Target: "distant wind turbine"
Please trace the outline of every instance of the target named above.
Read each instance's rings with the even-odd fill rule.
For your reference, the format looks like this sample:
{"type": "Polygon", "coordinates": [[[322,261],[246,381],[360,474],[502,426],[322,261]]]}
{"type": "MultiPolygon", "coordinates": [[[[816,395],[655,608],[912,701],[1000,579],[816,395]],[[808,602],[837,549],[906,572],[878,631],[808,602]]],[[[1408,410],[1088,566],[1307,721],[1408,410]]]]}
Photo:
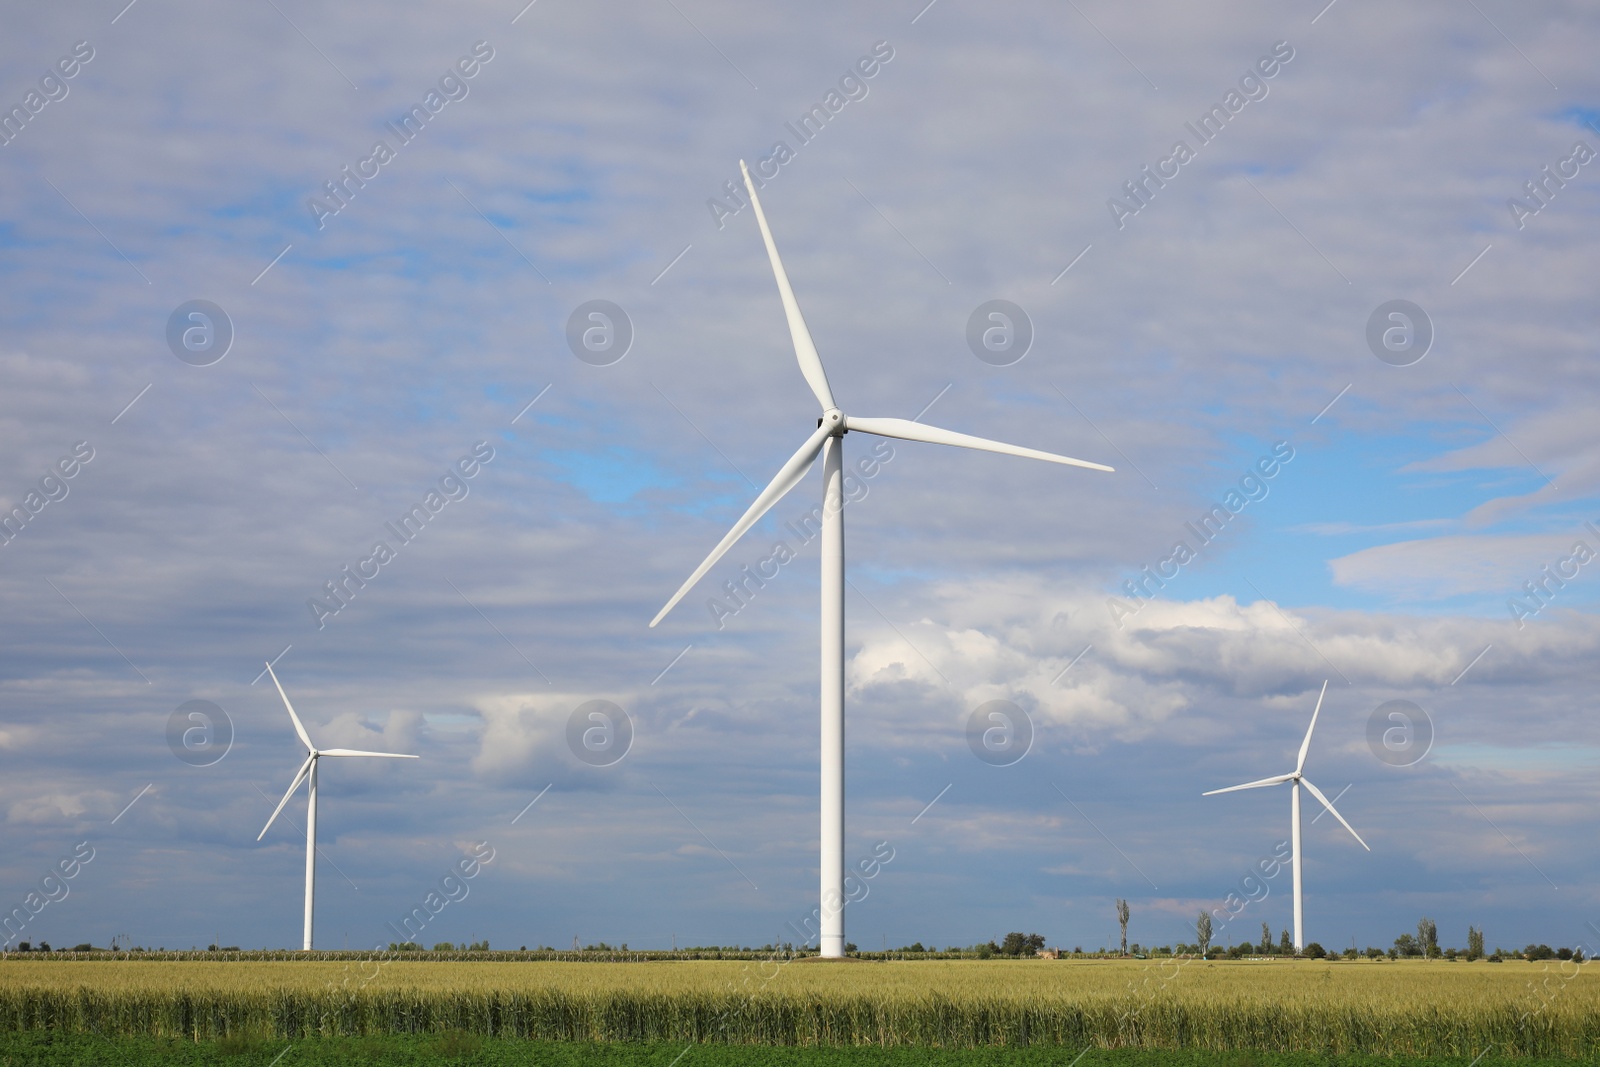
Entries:
{"type": "Polygon", "coordinates": [[[1292,851],[1294,947],[1297,954],[1303,949],[1302,863],[1300,789],[1302,785],[1351,833],[1364,849],[1371,850],[1367,845],[1327,798],[1303,773],[1312,735],[1328,684],[1325,680],[1306,734],[1298,753],[1297,764],[1293,772],[1226,788],[1205,792],[1204,796],[1276,785],[1284,783],[1292,783],[1291,802],[1291,829],[1292,851]]]}
{"type": "Polygon", "coordinates": [[[823,520],[821,538],[821,956],[834,959],[844,955],[844,566],[842,472],[842,437],[851,430],[908,441],[945,444],[1109,472],[1108,466],[962,434],[903,419],[847,417],[835,403],[820,359],[798,305],[747,168],[741,160],[741,170],[775,277],[801,373],[823,409],[815,429],[738,521],[649,624],[654,627],[755,523],[802,480],[820,453],[824,463],[823,520]]]}
{"type": "Polygon", "coordinates": [[[297,734],[308,750],[308,756],[258,837],[259,842],[303,781],[309,781],[308,800],[306,867],[305,872],[304,925],[303,950],[310,951],[313,946],[313,908],[315,869],[317,794],[317,761],[323,757],[340,757],[419,758],[411,755],[344,749],[316,750],[269,663],[267,669],[279,691],[297,734]]]}

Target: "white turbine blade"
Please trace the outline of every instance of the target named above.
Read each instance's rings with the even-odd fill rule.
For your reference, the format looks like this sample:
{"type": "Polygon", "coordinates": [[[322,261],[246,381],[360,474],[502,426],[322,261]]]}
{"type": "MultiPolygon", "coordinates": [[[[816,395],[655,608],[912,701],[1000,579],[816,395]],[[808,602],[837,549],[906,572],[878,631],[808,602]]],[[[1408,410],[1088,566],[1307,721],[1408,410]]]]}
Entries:
{"type": "Polygon", "coordinates": [[[1270,786],[1286,782],[1294,778],[1294,774],[1284,774],[1230,787],[1209,791],[1201,795],[1207,796],[1236,791],[1270,786]]]}
{"type": "Polygon", "coordinates": [[[295,712],[281,684],[272,670],[272,666],[269,662],[266,669],[271,676],[281,696],[290,716],[297,734],[308,749],[314,752],[315,748],[301,722],[295,712]]]}
{"type": "Polygon", "coordinates": [[[822,364],[800,310],[745,163],[741,159],[740,166],[777,283],[800,369],[808,384],[826,412],[836,407],[822,364]]]}
{"type": "Polygon", "coordinates": [[[1323,805],[1355,838],[1366,850],[1371,851],[1369,847],[1318,788],[1307,779],[1301,778],[1301,782],[1323,805]]]}
{"type": "Polygon", "coordinates": [[[286,805],[301,783],[307,776],[316,757],[314,754],[308,756],[275,810],[258,836],[258,842],[262,838],[286,805]]]}
{"type": "Polygon", "coordinates": [[[861,418],[846,416],[847,429],[898,439],[956,446],[1110,472],[1114,471],[1113,467],[972,436],[900,418],[861,418]]]}
{"type": "Polygon", "coordinates": [[[834,432],[833,426],[825,421],[791,457],[728,533],[672,597],[649,625],[655,627],[739,538],[802,479],[819,453],[827,437],[834,432]]]}
{"type": "Polygon", "coordinates": [[[416,755],[344,749],[319,750],[318,756],[351,757],[413,758],[420,758],[416,755]]]}
{"type": "Polygon", "coordinates": [[[1321,704],[1325,695],[1328,682],[1325,680],[1315,708],[1312,719],[1298,754],[1296,773],[1302,771],[1308,753],[1312,735],[1317,719],[1321,704]]]}

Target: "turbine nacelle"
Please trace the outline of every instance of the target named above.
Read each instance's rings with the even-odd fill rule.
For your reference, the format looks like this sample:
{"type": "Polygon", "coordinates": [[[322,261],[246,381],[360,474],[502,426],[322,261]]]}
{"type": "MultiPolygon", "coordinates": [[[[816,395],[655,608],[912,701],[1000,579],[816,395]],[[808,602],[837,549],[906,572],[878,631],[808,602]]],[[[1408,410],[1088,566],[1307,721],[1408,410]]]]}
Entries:
{"type": "Polygon", "coordinates": [[[1109,472],[1108,466],[945,430],[913,420],[847,416],[836,403],[823,366],[792,289],[748,169],[741,160],[741,170],[779,292],[799,369],[822,409],[815,428],[723,538],[649,623],[654,628],[755,523],[803,479],[819,455],[825,456],[825,483],[820,544],[822,597],[821,626],[821,810],[822,818],[820,944],[823,957],[837,957],[843,953],[843,918],[837,902],[844,899],[843,835],[844,827],[844,562],[842,472],[842,436],[852,431],[905,440],[957,446],[1109,472]]]}
{"type": "Polygon", "coordinates": [[[288,712],[297,735],[308,753],[299,770],[258,837],[259,842],[303,782],[309,782],[307,818],[307,846],[305,896],[305,914],[303,948],[308,951],[312,949],[317,783],[317,761],[323,757],[338,757],[419,758],[414,755],[336,748],[320,750],[315,747],[269,663],[266,670],[272,677],[288,712]]]}
{"type": "Polygon", "coordinates": [[[796,451],[725,536],[649,624],[653,629],[730,548],[805,476],[829,438],[838,438],[851,431],[898,439],[955,446],[1109,472],[1113,467],[930,426],[917,421],[895,418],[864,418],[847,416],[836,403],[823,366],[793,292],[752,181],[742,160],[740,166],[776,280],[800,371],[823,409],[815,431],[796,451]]]}
{"type": "Polygon", "coordinates": [[[1336,809],[1333,804],[1303,773],[1312,735],[1327,687],[1325,680],[1308,729],[1298,752],[1295,770],[1288,773],[1207,792],[1204,796],[1284,784],[1291,785],[1291,826],[1295,947],[1297,952],[1304,947],[1303,931],[1302,868],[1299,789],[1303,786],[1345,827],[1362,847],[1370,852],[1370,847],[1336,809]]]}

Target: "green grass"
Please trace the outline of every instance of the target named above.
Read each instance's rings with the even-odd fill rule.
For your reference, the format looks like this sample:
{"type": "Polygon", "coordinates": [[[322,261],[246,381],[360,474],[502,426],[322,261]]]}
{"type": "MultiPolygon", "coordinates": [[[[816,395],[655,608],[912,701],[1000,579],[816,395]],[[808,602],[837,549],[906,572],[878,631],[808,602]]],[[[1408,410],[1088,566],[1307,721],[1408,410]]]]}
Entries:
{"type": "MultiPolygon", "coordinates": [[[[101,1038],[91,1035],[50,1032],[0,1033],[0,1067],[213,1067],[308,1067],[314,1065],[349,1067],[468,1063],[490,1067],[588,1067],[991,1067],[1070,1067],[1081,1050],[1040,1048],[934,1049],[850,1047],[798,1048],[712,1046],[671,1043],[578,1043],[485,1039],[455,1032],[431,1036],[389,1035],[384,1037],[307,1039],[299,1042],[242,1040],[200,1041],[144,1037],[101,1038]]],[[[1106,1050],[1094,1049],[1077,1061],[1077,1067],[1470,1067],[1473,1061],[1463,1058],[1342,1056],[1284,1053],[1106,1050]]],[[[1600,1060],[1506,1060],[1489,1054],[1476,1067],[1531,1067],[1600,1064],[1600,1060]]]]}
{"type": "Polygon", "coordinates": [[[1105,961],[943,961],[767,966],[754,962],[636,963],[351,961],[341,962],[40,962],[0,960],[0,1032],[215,1043],[218,1049],[284,1048],[340,1039],[436,1041],[562,1042],[569,1049],[601,1042],[626,1048],[687,1046],[718,1061],[763,1062],[754,1048],[798,1048],[1037,1049],[1025,1062],[1062,1063],[1061,1052],[1086,1049],[1191,1054],[1219,1067],[1260,1067],[1228,1055],[1420,1057],[1469,1062],[1483,1050],[1528,1061],[1595,1058],[1600,1045],[1600,969],[1523,964],[1105,961]],[[738,1053],[705,1051],[705,1046],[737,1046],[738,1053]]]}

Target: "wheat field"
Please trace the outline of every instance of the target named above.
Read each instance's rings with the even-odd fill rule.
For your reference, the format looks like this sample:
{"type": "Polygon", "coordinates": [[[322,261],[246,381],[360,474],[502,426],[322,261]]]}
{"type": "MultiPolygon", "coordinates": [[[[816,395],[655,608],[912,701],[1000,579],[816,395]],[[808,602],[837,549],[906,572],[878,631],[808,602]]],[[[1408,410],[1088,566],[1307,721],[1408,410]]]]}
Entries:
{"type": "Polygon", "coordinates": [[[110,1035],[297,1037],[462,1031],[489,1036],[595,1041],[668,1040],[740,1044],[917,1046],[951,1048],[1038,1045],[1111,1048],[1232,1050],[1470,1057],[1491,1047],[1501,1056],[1590,1057],[1600,1045],[1600,971],[1568,963],[1224,961],[897,961],[835,964],[760,962],[565,963],[421,961],[413,958],[341,962],[28,961],[10,957],[0,962],[0,1030],[59,1030],[110,1035]]]}

